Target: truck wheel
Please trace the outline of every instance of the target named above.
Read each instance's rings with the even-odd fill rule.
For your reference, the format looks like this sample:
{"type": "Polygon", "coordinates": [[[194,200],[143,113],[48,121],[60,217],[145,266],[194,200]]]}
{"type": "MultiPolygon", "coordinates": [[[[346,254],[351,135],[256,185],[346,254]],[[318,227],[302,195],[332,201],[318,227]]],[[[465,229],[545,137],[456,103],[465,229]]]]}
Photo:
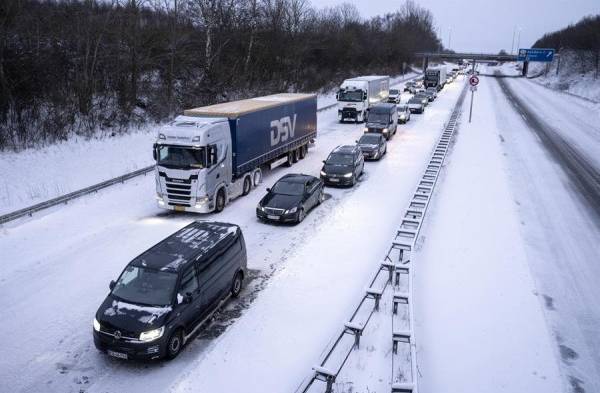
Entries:
{"type": "Polygon", "coordinates": [[[246,176],[244,179],[243,184],[243,188],[242,195],[245,196],[250,192],[252,184],[251,180],[251,176],[246,176]]]}
{"type": "Polygon", "coordinates": [[[171,334],[167,343],[167,351],[166,355],[167,359],[174,359],[180,352],[182,348],[183,344],[183,337],[181,328],[177,330],[171,334]]]}
{"type": "Polygon", "coordinates": [[[253,183],[255,187],[259,185],[262,180],[262,172],[259,167],[259,169],[255,170],[253,174],[253,183]]]}
{"type": "Polygon", "coordinates": [[[232,283],[231,292],[232,297],[235,298],[239,297],[239,295],[242,289],[243,283],[243,276],[241,272],[238,272],[235,276],[232,283]]]}
{"type": "Polygon", "coordinates": [[[291,167],[293,163],[293,154],[292,152],[288,152],[287,156],[287,160],[285,164],[287,167],[291,167]]]}
{"type": "Polygon", "coordinates": [[[218,192],[216,198],[215,208],[215,212],[219,213],[220,212],[224,209],[225,205],[225,193],[223,188],[221,188],[218,192]]]}
{"type": "Polygon", "coordinates": [[[292,155],[293,159],[293,163],[295,163],[299,161],[299,148],[298,148],[294,150],[293,149],[293,153],[292,155]]]}
{"type": "Polygon", "coordinates": [[[308,150],[307,145],[304,145],[299,148],[299,157],[300,159],[304,159],[306,155],[307,151],[308,150]]]}

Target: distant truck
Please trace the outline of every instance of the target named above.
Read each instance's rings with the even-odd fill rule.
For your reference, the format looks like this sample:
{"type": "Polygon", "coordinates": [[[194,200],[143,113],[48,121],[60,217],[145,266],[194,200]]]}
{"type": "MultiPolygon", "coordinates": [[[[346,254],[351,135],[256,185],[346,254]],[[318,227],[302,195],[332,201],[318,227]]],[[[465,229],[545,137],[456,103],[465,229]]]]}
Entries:
{"type": "Polygon", "coordinates": [[[204,213],[221,211],[230,200],[249,193],[253,186],[257,186],[262,178],[262,168],[285,162],[289,167],[308,153],[308,144],[317,137],[317,102],[315,94],[304,94],[284,93],[185,110],[183,115],[177,117],[169,124],[161,128],[153,152],[156,163],[155,171],[157,200],[160,207],[172,210],[204,213]]]}
{"type": "Polygon", "coordinates": [[[444,66],[439,66],[437,67],[431,67],[426,69],[424,83],[426,88],[431,87],[435,87],[438,91],[442,89],[446,82],[447,78],[446,67],[444,66]]]}
{"type": "Polygon", "coordinates": [[[387,102],[389,94],[389,76],[363,76],[345,80],[341,85],[336,97],[338,104],[338,119],[341,123],[346,120],[351,120],[357,122],[362,122],[366,120],[370,107],[380,102],[387,102]]]}

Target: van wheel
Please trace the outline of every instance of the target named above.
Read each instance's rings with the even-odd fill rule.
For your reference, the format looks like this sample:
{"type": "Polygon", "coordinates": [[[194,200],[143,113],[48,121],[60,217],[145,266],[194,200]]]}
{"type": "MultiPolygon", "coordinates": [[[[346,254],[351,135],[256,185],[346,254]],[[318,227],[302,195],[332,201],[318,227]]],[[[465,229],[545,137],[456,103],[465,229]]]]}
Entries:
{"type": "Polygon", "coordinates": [[[216,197],[215,210],[217,213],[222,212],[225,206],[225,193],[223,188],[221,188],[218,192],[216,197]]]}
{"type": "Polygon", "coordinates": [[[293,154],[292,152],[288,152],[287,156],[287,160],[285,164],[287,167],[291,167],[294,161],[293,160],[293,154]]]}
{"type": "Polygon", "coordinates": [[[232,297],[236,298],[240,296],[239,295],[242,289],[243,280],[243,276],[242,273],[238,272],[234,278],[234,279],[232,283],[231,293],[232,297]]]}
{"type": "Polygon", "coordinates": [[[250,192],[252,183],[249,175],[244,178],[243,185],[243,190],[242,195],[245,196],[250,192]]]}
{"type": "Polygon", "coordinates": [[[167,353],[166,355],[167,359],[173,359],[177,357],[181,350],[183,346],[183,337],[181,328],[177,330],[171,334],[167,343],[167,353]]]}

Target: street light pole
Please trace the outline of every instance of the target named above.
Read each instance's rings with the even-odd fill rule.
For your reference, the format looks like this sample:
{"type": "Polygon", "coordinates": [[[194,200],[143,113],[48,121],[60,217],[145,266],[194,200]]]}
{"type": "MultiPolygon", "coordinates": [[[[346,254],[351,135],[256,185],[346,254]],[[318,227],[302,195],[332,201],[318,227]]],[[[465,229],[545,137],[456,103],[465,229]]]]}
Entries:
{"type": "Polygon", "coordinates": [[[518,30],[517,39],[517,47],[516,49],[518,50],[520,46],[520,40],[521,30],[523,29],[519,28],[518,30]]]}
{"type": "Polygon", "coordinates": [[[516,29],[516,24],[513,29],[512,39],[511,48],[510,54],[513,55],[514,53],[514,45],[516,29]]]}
{"type": "Polygon", "coordinates": [[[448,49],[450,49],[451,43],[451,38],[452,28],[449,28],[449,36],[448,45],[448,49]]]}

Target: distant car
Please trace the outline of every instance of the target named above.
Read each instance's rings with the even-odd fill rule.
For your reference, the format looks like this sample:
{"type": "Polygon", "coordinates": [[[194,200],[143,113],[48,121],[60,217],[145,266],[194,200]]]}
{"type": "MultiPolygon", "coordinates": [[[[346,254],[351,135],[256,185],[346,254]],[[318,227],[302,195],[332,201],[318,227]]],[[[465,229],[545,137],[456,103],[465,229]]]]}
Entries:
{"type": "Polygon", "coordinates": [[[361,151],[365,160],[380,160],[387,150],[387,145],[386,138],[382,134],[374,133],[366,133],[356,142],[361,151]]]}
{"type": "Polygon", "coordinates": [[[421,100],[424,106],[428,106],[430,101],[430,96],[425,92],[420,92],[422,93],[418,93],[413,97],[416,97],[421,100]]]}
{"type": "Polygon", "coordinates": [[[415,86],[415,82],[413,81],[409,81],[405,83],[403,91],[405,92],[409,92],[414,93],[415,86]]]}
{"type": "Polygon", "coordinates": [[[389,90],[388,103],[399,103],[401,98],[401,93],[399,90],[395,89],[391,89],[389,90]]]}
{"type": "Polygon", "coordinates": [[[409,107],[408,104],[401,104],[397,106],[398,118],[398,122],[403,124],[409,121],[410,121],[411,112],[409,107]]]}
{"type": "Polygon", "coordinates": [[[271,188],[267,188],[267,193],[258,204],[256,211],[256,215],[260,220],[287,223],[298,223],[302,222],[310,210],[324,201],[323,186],[323,182],[319,179],[310,175],[298,174],[287,174],[278,180],[271,188]]]}
{"type": "Polygon", "coordinates": [[[217,222],[195,221],[163,240],[129,262],[117,280],[110,283],[110,291],[96,313],[93,322],[93,337],[96,348],[110,356],[122,359],[137,359],[176,358],[183,346],[230,296],[237,297],[241,292],[243,281],[246,277],[247,259],[245,242],[241,230],[237,225],[217,222]]]}
{"type": "Polygon", "coordinates": [[[321,180],[327,185],[348,185],[353,186],[364,172],[364,159],[361,149],[356,145],[343,145],[336,148],[330,153],[327,159],[323,161],[324,164],[320,173],[321,180]]]}
{"type": "Polygon", "coordinates": [[[413,96],[410,100],[409,98],[408,104],[407,104],[411,113],[417,113],[421,114],[424,112],[425,108],[425,104],[423,103],[423,99],[416,96],[413,96]]]}
{"type": "Polygon", "coordinates": [[[427,87],[426,93],[430,93],[432,94],[434,99],[438,98],[437,97],[438,90],[434,87],[429,87],[428,89],[427,87]]]}

